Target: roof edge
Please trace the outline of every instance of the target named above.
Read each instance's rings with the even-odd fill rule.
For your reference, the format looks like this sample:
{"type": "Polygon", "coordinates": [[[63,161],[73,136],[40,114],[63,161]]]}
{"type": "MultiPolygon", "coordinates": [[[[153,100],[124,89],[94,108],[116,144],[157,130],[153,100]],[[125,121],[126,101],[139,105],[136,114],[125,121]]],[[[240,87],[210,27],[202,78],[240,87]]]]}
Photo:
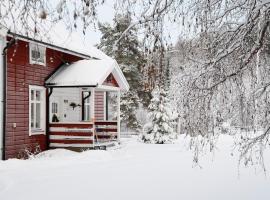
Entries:
{"type": "MultiPolygon", "coordinates": [[[[128,91],[130,87],[129,84],[126,79],[116,60],[114,60],[115,67],[114,68],[119,76],[120,81],[122,82],[123,88],[124,91],[128,91]]],[[[116,79],[118,78],[116,77],[115,77],[116,79]]],[[[113,74],[113,71],[112,72],[113,74]]]]}
{"type": "Polygon", "coordinates": [[[18,38],[24,41],[37,43],[48,47],[62,52],[71,54],[88,59],[94,59],[99,60],[101,59],[92,56],[75,51],[62,47],[52,44],[38,40],[25,36],[9,31],[7,31],[6,35],[12,37],[18,38]]]}

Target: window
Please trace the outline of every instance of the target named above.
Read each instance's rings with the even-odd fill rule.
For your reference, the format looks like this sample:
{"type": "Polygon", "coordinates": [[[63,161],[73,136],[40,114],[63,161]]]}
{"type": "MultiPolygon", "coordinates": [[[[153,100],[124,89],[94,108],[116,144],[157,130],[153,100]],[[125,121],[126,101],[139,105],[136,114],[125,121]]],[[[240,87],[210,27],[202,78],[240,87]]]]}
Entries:
{"type": "Polygon", "coordinates": [[[29,46],[30,52],[30,64],[33,64],[44,65],[45,67],[46,63],[46,47],[35,44],[30,43],[30,48],[29,46]]]}
{"type": "Polygon", "coordinates": [[[58,104],[55,102],[54,101],[51,105],[52,109],[51,107],[51,113],[54,114],[58,114],[58,104]]]}
{"type": "Polygon", "coordinates": [[[106,111],[108,115],[107,118],[107,120],[111,121],[112,120],[116,120],[117,118],[117,95],[116,93],[108,92],[107,99],[106,99],[108,106],[107,104],[107,108],[108,110],[106,111]]]}
{"type": "Polygon", "coordinates": [[[41,134],[45,134],[45,88],[40,86],[29,86],[29,135],[41,134]]]}
{"type": "Polygon", "coordinates": [[[90,121],[91,117],[91,92],[84,92],[82,93],[83,101],[82,116],[82,120],[85,121],[90,121]]]}

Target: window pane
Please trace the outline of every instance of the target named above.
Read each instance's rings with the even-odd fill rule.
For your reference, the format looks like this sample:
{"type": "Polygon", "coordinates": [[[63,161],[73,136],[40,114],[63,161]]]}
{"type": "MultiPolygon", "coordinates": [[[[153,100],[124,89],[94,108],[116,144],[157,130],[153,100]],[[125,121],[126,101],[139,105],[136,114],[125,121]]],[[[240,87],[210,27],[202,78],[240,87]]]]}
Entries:
{"type": "Polygon", "coordinates": [[[42,63],[45,63],[44,57],[45,59],[45,57],[43,53],[40,53],[40,57],[39,57],[38,61],[42,63]]]}
{"type": "Polygon", "coordinates": [[[85,105],[84,108],[84,119],[85,121],[89,121],[90,119],[90,106],[89,105],[85,105]]]}
{"type": "Polygon", "coordinates": [[[52,109],[51,109],[53,114],[56,113],[57,115],[58,109],[58,104],[53,102],[52,105],[52,109]]]}
{"type": "Polygon", "coordinates": [[[38,63],[43,63],[45,64],[46,48],[42,46],[34,45],[32,45],[30,46],[31,50],[31,60],[38,63]]]}
{"type": "Polygon", "coordinates": [[[38,90],[36,92],[36,101],[40,101],[41,92],[38,90]]]}
{"type": "Polygon", "coordinates": [[[87,121],[87,108],[86,110],[87,106],[84,106],[84,120],[87,121]]]}
{"type": "Polygon", "coordinates": [[[32,59],[36,61],[38,61],[41,57],[41,53],[37,50],[39,49],[34,49],[36,50],[32,50],[32,59]]]}
{"type": "Polygon", "coordinates": [[[34,90],[31,90],[31,100],[34,100],[34,90]]]}
{"type": "Polygon", "coordinates": [[[36,127],[34,128],[41,128],[40,123],[41,125],[40,121],[41,117],[41,110],[40,103],[36,103],[36,127]]]}
{"type": "Polygon", "coordinates": [[[30,118],[31,122],[31,128],[34,128],[34,103],[31,103],[31,120],[30,118]]]}
{"type": "Polygon", "coordinates": [[[89,122],[90,118],[90,105],[88,105],[86,106],[87,110],[87,119],[89,122]]]}

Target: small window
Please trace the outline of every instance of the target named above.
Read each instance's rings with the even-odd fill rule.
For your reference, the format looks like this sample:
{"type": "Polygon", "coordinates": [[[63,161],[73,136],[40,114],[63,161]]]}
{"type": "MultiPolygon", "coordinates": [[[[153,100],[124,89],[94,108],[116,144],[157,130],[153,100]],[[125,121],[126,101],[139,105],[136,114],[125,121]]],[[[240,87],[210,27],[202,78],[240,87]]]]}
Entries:
{"type": "Polygon", "coordinates": [[[51,105],[52,109],[51,113],[54,114],[58,114],[58,104],[55,102],[54,101],[51,105]]]}
{"type": "Polygon", "coordinates": [[[40,86],[29,86],[29,135],[44,134],[45,134],[45,88],[40,86]]]}
{"type": "Polygon", "coordinates": [[[83,101],[82,116],[82,120],[85,121],[90,121],[91,117],[91,92],[84,92],[82,93],[83,101]]]}
{"type": "Polygon", "coordinates": [[[33,64],[44,65],[45,67],[46,63],[46,47],[35,44],[31,44],[30,42],[30,64],[33,64]]]}

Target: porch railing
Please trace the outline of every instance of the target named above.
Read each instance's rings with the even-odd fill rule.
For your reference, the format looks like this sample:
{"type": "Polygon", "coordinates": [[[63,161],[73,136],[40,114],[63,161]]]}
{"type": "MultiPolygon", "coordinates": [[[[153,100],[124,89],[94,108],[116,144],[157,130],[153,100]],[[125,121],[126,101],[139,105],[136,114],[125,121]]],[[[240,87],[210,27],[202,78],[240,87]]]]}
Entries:
{"type": "Polygon", "coordinates": [[[95,130],[95,134],[94,132],[95,138],[95,144],[98,145],[100,144],[109,142],[117,140],[117,131],[118,133],[117,126],[117,121],[96,121],[94,124],[95,130]]]}
{"type": "Polygon", "coordinates": [[[98,121],[94,122],[89,122],[67,123],[49,123],[49,139],[50,147],[55,148],[60,147],[64,148],[65,147],[70,147],[89,148],[102,145],[106,145],[111,142],[115,141],[117,138],[117,121],[98,121]]]}

